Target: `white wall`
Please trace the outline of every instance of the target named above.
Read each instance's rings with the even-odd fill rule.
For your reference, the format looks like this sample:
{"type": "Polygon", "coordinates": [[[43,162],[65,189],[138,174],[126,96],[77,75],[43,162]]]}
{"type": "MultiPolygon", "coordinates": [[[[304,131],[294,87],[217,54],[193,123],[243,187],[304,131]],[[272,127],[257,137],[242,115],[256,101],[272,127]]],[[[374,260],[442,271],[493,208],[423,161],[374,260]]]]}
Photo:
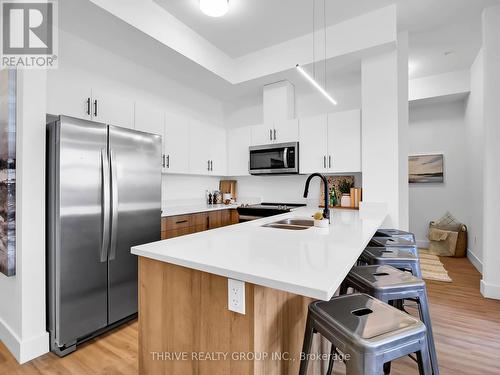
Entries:
{"type": "Polygon", "coordinates": [[[16,224],[16,275],[10,278],[0,275],[0,293],[2,300],[0,307],[0,339],[12,353],[19,362],[23,363],[48,351],[48,335],[45,329],[45,180],[45,121],[46,105],[44,100],[46,89],[46,71],[21,71],[18,76],[17,99],[17,119],[16,224]]]}
{"type": "MultiPolygon", "coordinates": [[[[428,243],[427,237],[429,222],[438,219],[449,211],[459,220],[472,228],[473,224],[469,222],[469,216],[470,198],[468,188],[470,181],[466,168],[468,161],[468,154],[464,152],[466,145],[465,106],[463,100],[454,102],[432,103],[421,105],[411,105],[410,110],[410,124],[409,128],[410,154],[419,154],[440,153],[444,154],[444,169],[445,179],[444,183],[418,184],[410,184],[410,231],[414,233],[420,246],[426,247],[428,243]]],[[[475,187],[480,187],[479,182],[475,187]]]]}
{"type": "Polygon", "coordinates": [[[500,72],[500,6],[485,9],[483,16],[484,92],[484,164],[483,187],[484,191],[483,218],[484,247],[483,278],[481,282],[481,291],[485,297],[500,299],[500,249],[498,245],[498,226],[500,222],[500,171],[499,167],[500,155],[500,72]]]}
{"type": "Polygon", "coordinates": [[[209,176],[174,175],[163,174],[162,179],[162,207],[183,205],[191,203],[204,201],[206,196],[206,189],[211,191],[219,189],[219,182],[221,178],[209,176]]]}
{"type": "MultiPolygon", "coordinates": [[[[327,113],[361,108],[361,96],[360,75],[358,71],[357,73],[349,73],[347,77],[343,77],[341,81],[334,77],[329,79],[329,90],[339,103],[336,107],[329,102],[319,93],[305,82],[303,76],[291,81],[295,86],[295,108],[296,118],[311,116],[323,113],[327,113]]],[[[224,104],[225,127],[229,128],[261,124],[263,123],[263,106],[262,89],[251,95],[235,98],[224,104]]]]}
{"type": "MultiPolygon", "coordinates": [[[[315,178],[311,183],[307,200],[303,198],[303,194],[306,180],[308,176],[304,175],[293,175],[291,176],[253,176],[239,177],[235,178],[238,182],[237,188],[238,192],[238,197],[245,199],[259,199],[264,202],[283,203],[307,203],[309,200],[311,204],[320,203],[320,179],[315,178]]],[[[360,173],[344,174],[355,176],[355,186],[362,186],[362,177],[360,173]]]]}
{"type": "Polygon", "coordinates": [[[408,186],[405,181],[407,160],[404,156],[407,152],[407,138],[403,135],[407,133],[408,121],[407,113],[408,97],[408,89],[407,82],[403,85],[401,80],[404,75],[403,68],[407,70],[408,61],[407,46],[407,36],[403,36],[398,50],[363,59],[362,66],[362,163],[364,198],[365,202],[383,202],[388,204],[388,216],[383,226],[406,230],[408,227],[408,186]]]}
{"type": "Polygon", "coordinates": [[[469,244],[469,258],[479,271],[482,272],[483,260],[483,192],[482,186],[483,178],[484,122],[484,84],[483,80],[484,76],[483,51],[481,50],[478,55],[471,68],[471,91],[469,96],[466,100],[465,125],[466,125],[465,135],[466,139],[466,171],[469,183],[466,185],[469,208],[468,222],[470,223],[468,228],[469,244]]]}

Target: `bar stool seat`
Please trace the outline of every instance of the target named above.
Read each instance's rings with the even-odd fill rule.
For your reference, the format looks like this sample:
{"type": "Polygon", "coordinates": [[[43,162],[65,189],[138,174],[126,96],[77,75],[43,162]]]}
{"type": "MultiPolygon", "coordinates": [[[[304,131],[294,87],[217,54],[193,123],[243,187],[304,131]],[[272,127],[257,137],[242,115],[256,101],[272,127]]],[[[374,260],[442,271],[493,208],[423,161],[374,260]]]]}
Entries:
{"type": "Polygon", "coordinates": [[[416,278],[422,278],[422,274],[420,266],[419,257],[415,255],[412,251],[404,247],[390,247],[386,248],[378,247],[367,247],[359,258],[360,262],[369,265],[389,265],[401,270],[411,272],[416,278]]]}
{"type": "Polygon", "coordinates": [[[384,302],[393,304],[400,307],[404,306],[404,300],[410,299],[416,301],[420,316],[427,329],[427,338],[433,373],[435,375],[439,374],[438,362],[433,338],[432,327],[426,290],[425,282],[409,273],[397,269],[388,265],[372,265],[370,266],[359,266],[353,267],[344,281],[341,286],[340,294],[343,295],[347,293],[348,288],[352,288],[358,292],[365,293],[384,302]]]}
{"type": "Polygon", "coordinates": [[[412,252],[416,256],[418,257],[418,253],[416,243],[413,241],[409,241],[405,239],[400,238],[380,237],[374,237],[369,241],[368,247],[372,247],[395,248],[405,248],[412,252]]]}
{"type": "Polygon", "coordinates": [[[378,375],[383,373],[385,363],[416,352],[420,373],[426,375],[431,374],[431,369],[428,351],[426,329],[424,324],[417,319],[365,294],[352,294],[335,297],[329,301],[320,301],[312,302],[309,306],[299,375],[306,375],[311,347],[314,333],[319,333],[332,343],[332,348],[327,375],[333,372],[334,357],[333,353],[341,352],[345,357],[345,362],[348,375],[378,375]]]}
{"type": "Polygon", "coordinates": [[[415,244],[415,237],[413,233],[399,230],[395,229],[379,229],[374,236],[375,237],[384,237],[395,238],[399,238],[414,242],[415,244]]]}

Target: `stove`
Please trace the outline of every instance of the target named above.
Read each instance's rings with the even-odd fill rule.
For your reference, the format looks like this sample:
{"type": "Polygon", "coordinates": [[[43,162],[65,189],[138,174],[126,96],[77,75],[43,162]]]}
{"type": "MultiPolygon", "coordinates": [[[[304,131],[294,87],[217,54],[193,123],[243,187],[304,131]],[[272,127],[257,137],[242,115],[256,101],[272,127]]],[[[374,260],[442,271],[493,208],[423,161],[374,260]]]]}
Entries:
{"type": "Polygon", "coordinates": [[[285,203],[260,203],[262,204],[247,205],[243,204],[237,208],[239,215],[239,222],[244,222],[281,214],[289,212],[296,208],[305,207],[307,204],[285,203]]]}

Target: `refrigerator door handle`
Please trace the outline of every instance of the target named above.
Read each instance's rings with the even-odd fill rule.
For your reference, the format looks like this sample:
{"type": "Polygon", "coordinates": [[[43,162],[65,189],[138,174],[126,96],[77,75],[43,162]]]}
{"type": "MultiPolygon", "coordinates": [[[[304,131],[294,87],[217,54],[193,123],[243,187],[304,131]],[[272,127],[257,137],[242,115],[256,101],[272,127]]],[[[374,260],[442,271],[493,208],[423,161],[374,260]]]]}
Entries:
{"type": "Polygon", "coordinates": [[[118,222],[117,218],[118,206],[118,193],[117,174],[116,157],[115,152],[112,148],[110,151],[111,167],[111,229],[111,245],[109,257],[109,260],[114,260],[116,256],[117,236],[117,229],[118,222]]]}
{"type": "Polygon", "coordinates": [[[110,231],[110,188],[109,184],[110,180],[109,169],[109,161],[106,149],[101,149],[101,159],[102,181],[101,187],[103,220],[102,227],[102,242],[100,256],[100,262],[102,263],[107,261],[109,244],[110,236],[109,229],[110,231]]]}

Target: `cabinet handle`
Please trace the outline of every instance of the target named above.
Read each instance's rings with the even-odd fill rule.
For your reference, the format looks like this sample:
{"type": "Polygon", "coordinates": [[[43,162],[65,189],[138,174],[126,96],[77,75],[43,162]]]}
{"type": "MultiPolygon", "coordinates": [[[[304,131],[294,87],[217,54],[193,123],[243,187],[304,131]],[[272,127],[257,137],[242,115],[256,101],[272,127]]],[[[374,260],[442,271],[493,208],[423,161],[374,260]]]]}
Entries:
{"type": "Polygon", "coordinates": [[[210,160],[208,160],[207,163],[207,170],[210,171],[210,160]]]}
{"type": "Polygon", "coordinates": [[[91,101],[90,97],[88,97],[86,102],[87,104],[87,112],[86,110],[87,115],[89,115],[90,117],[91,113],[91,101]]]}
{"type": "Polygon", "coordinates": [[[94,117],[97,117],[98,115],[98,101],[96,100],[94,100],[94,117]]]}
{"type": "Polygon", "coordinates": [[[166,167],[165,158],[165,154],[162,154],[162,167],[164,168],[166,167]]]}
{"type": "Polygon", "coordinates": [[[329,160],[329,168],[332,168],[332,158],[330,154],[328,158],[329,160]]]}
{"type": "Polygon", "coordinates": [[[274,140],[276,140],[276,129],[274,129],[274,140]]]}
{"type": "Polygon", "coordinates": [[[187,220],[182,220],[180,221],[176,221],[176,225],[177,224],[187,223],[189,221],[187,220]]]}
{"type": "Polygon", "coordinates": [[[210,170],[213,171],[213,161],[210,161],[210,170]]]}
{"type": "Polygon", "coordinates": [[[268,130],[270,131],[270,139],[272,142],[272,129],[268,130]]]}
{"type": "Polygon", "coordinates": [[[324,155],[324,161],[323,159],[324,163],[324,167],[326,170],[326,155],[324,155]]]}
{"type": "Polygon", "coordinates": [[[170,166],[170,155],[167,155],[166,160],[166,167],[169,168],[170,166]]]}

